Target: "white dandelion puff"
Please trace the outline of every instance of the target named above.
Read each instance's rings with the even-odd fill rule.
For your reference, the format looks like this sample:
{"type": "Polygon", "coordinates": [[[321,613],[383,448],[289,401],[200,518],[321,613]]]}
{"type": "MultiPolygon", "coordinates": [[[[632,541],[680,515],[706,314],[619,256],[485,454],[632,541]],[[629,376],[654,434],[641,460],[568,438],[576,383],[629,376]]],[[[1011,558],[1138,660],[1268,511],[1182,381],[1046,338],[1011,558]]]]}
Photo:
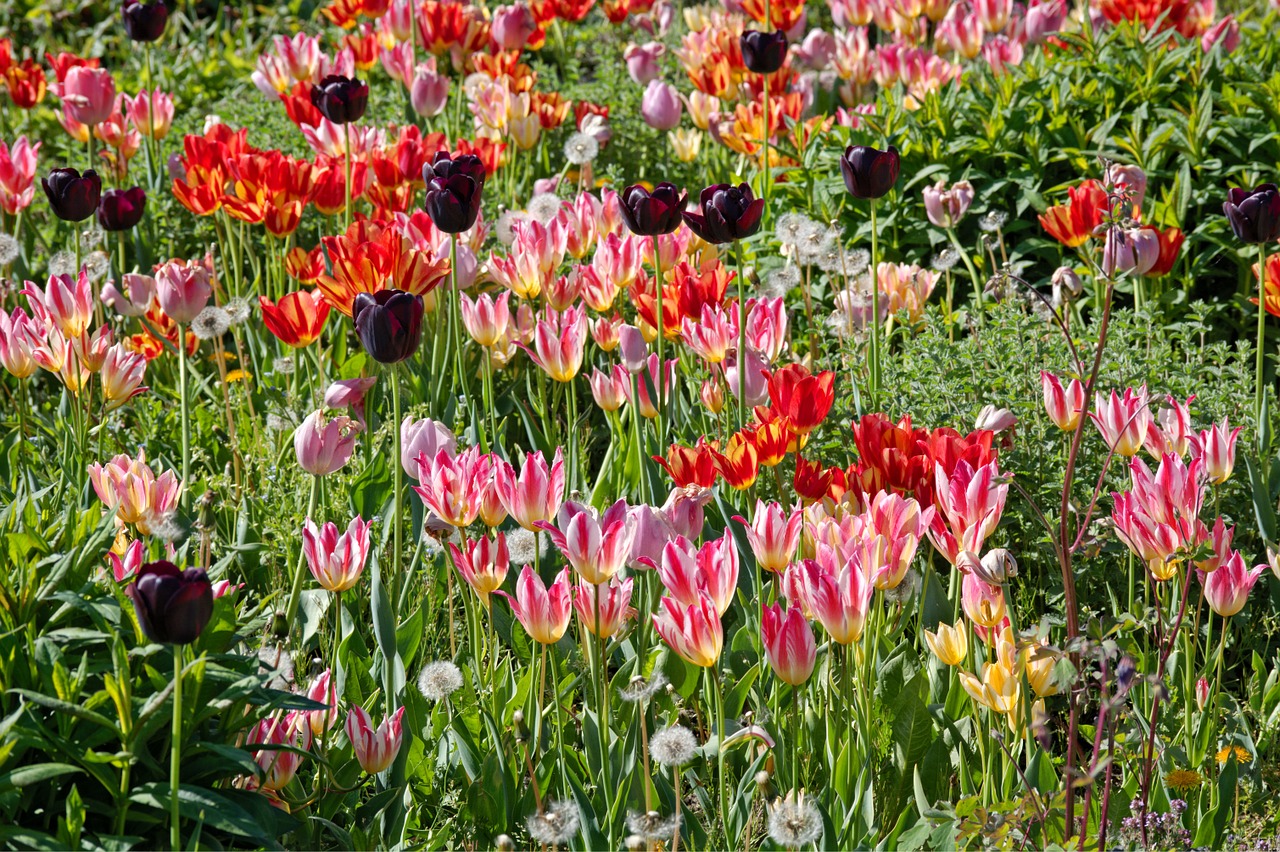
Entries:
{"type": "Polygon", "coordinates": [[[438,702],[444,699],[463,686],[463,681],[460,669],[450,661],[437,661],[427,664],[422,670],[418,679],[418,688],[429,701],[438,702]]]}
{"type": "Polygon", "coordinates": [[[771,838],[782,847],[789,849],[796,849],[813,843],[822,837],[823,825],[821,813],[811,799],[806,798],[805,794],[792,792],[784,799],[779,799],[769,808],[768,831],[771,838]]]}
{"type": "Polygon", "coordinates": [[[93,248],[98,246],[103,243],[105,237],[105,233],[102,228],[95,224],[91,224],[81,232],[81,239],[82,247],[87,248],[93,248]]]}
{"type": "Polygon", "coordinates": [[[812,219],[798,212],[789,212],[779,217],[775,227],[775,236],[784,249],[797,247],[801,239],[808,231],[816,226],[812,219]]]}
{"type": "Polygon", "coordinates": [[[108,255],[104,252],[99,250],[89,253],[84,259],[84,264],[88,278],[92,281],[100,281],[104,279],[108,273],[110,268],[110,261],[108,255]]]}
{"type": "Polygon", "coordinates": [[[273,371],[279,375],[293,375],[295,368],[295,363],[293,358],[289,356],[284,356],[274,359],[273,364],[273,371]]]}
{"type": "Polygon", "coordinates": [[[500,243],[508,248],[514,243],[514,226],[517,221],[526,220],[530,218],[524,211],[506,210],[498,218],[495,228],[495,233],[500,243]]]}
{"type": "Polygon", "coordinates": [[[534,220],[545,225],[552,221],[558,214],[562,207],[561,199],[553,193],[541,193],[531,198],[527,206],[527,213],[534,220]]]}
{"type": "Polygon", "coordinates": [[[650,843],[670,841],[679,828],[681,818],[675,815],[667,817],[656,811],[650,811],[646,813],[633,812],[628,814],[626,824],[629,832],[650,843]]]}
{"type": "Polygon", "coordinates": [[[246,321],[249,317],[251,313],[251,307],[248,301],[241,297],[237,297],[228,301],[224,307],[226,313],[229,321],[232,326],[238,325],[246,321]]]}
{"type": "Polygon", "coordinates": [[[547,803],[542,811],[531,815],[526,820],[526,826],[531,837],[540,844],[558,846],[568,844],[579,832],[581,821],[577,805],[570,801],[555,801],[547,803]]]}
{"type": "Polygon", "coordinates": [[[960,256],[953,248],[945,247],[933,256],[930,266],[936,271],[941,272],[946,272],[955,266],[960,261],[960,256]]]}
{"type": "Polygon", "coordinates": [[[782,296],[801,283],[801,275],[798,267],[787,265],[771,272],[766,278],[766,283],[761,289],[760,295],[764,297],[773,297],[782,296]]]}
{"type": "Polygon", "coordinates": [[[16,260],[19,255],[20,247],[16,238],[8,234],[0,233],[0,265],[7,265],[16,260]]]}
{"type": "Polygon", "coordinates": [[[1001,230],[1008,220],[1008,213],[1001,211],[989,211],[979,219],[979,226],[981,230],[989,232],[995,232],[1001,230]]]}
{"type": "Polygon", "coordinates": [[[575,131],[565,142],[564,151],[566,158],[571,164],[580,166],[593,161],[599,153],[599,141],[591,135],[575,131]]]}
{"type": "Polygon", "coordinates": [[[225,310],[216,306],[207,306],[191,321],[191,331],[199,340],[210,340],[221,336],[229,330],[231,324],[229,316],[225,310]]]}
{"type": "Polygon", "coordinates": [[[509,558],[513,564],[519,565],[532,564],[539,550],[539,543],[534,532],[522,528],[513,531],[507,535],[507,542],[509,558]]]}
{"type": "Polygon", "coordinates": [[[698,745],[694,734],[687,728],[678,725],[674,725],[654,734],[650,742],[650,756],[661,766],[669,768],[684,765],[691,760],[698,745]]]}
{"type": "Polygon", "coordinates": [[[71,275],[73,276],[77,274],[75,267],[75,256],[70,252],[62,249],[51,256],[48,263],[48,269],[51,276],[71,275]]]}

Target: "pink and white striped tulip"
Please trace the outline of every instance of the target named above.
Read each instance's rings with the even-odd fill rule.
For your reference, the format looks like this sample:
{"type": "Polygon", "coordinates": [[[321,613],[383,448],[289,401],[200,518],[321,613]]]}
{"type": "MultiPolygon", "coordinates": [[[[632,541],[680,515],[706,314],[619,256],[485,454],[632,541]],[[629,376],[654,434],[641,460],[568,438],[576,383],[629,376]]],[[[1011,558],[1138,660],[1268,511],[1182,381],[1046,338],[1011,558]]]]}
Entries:
{"type": "Polygon", "coordinates": [[[524,528],[531,531],[538,529],[537,521],[549,521],[557,515],[564,497],[565,485],[564,461],[561,450],[557,448],[552,465],[548,468],[545,457],[540,450],[526,455],[518,475],[510,463],[503,461],[499,462],[495,471],[498,496],[508,513],[524,528]]]}
{"type": "Polygon", "coordinates": [[[1128,457],[1136,455],[1142,447],[1152,421],[1147,399],[1147,391],[1145,385],[1138,389],[1126,388],[1123,397],[1118,396],[1113,389],[1108,399],[1099,394],[1095,395],[1095,411],[1089,414],[1107,444],[1116,454],[1128,457]]]}
{"type": "Polygon", "coordinates": [[[554,380],[562,383],[572,381],[581,368],[587,331],[586,313],[580,308],[571,308],[559,313],[551,309],[546,311],[535,327],[532,347],[521,345],[532,361],[554,380]]]}
{"type": "Polygon", "coordinates": [[[723,647],[723,628],[715,603],[703,592],[696,603],[685,606],[672,598],[664,596],[659,603],[659,611],[651,615],[655,630],[667,645],[679,656],[690,664],[704,668],[714,666],[718,660],[723,647]]]}
{"type": "Polygon", "coordinates": [[[1244,606],[1250,592],[1260,576],[1267,566],[1263,563],[1251,569],[1246,568],[1243,558],[1237,550],[1226,563],[1213,572],[1201,575],[1205,598],[1213,612],[1224,618],[1238,614],[1244,606]]]}
{"type": "Polygon", "coordinates": [[[474,301],[464,293],[460,294],[460,306],[464,326],[475,342],[483,347],[492,347],[505,340],[511,320],[509,305],[510,291],[503,291],[496,300],[486,293],[479,294],[474,301]]]}
{"type": "Polygon", "coordinates": [[[450,541],[448,545],[454,566],[466,582],[476,593],[487,611],[490,606],[490,595],[502,585],[508,573],[510,561],[505,535],[499,530],[492,541],[486,536],[464,540],[462,548],[450,541]]]}
{"type": "Polygon", "coordinates": [[[816,662],[816,643],[812,629],[799,607],[791,606],[784,613],[779,603],[762,608],[761,631],[765,656],[778,679],[792,686],[798,686],[808,680],[812,673],[816,662]]]}
{"type": "Polygon", "coordinates": [[[583,581],[595,585],[608,582],[625,565],[633,543],[636,525],[624,500],[619,500],[607,509],[601,518],[594,508],[571,501],[565,502],[557,513],[558,527],[546,521],[535,521],[535,527],[548,532],[553,543],[561,552],[583,581]]]}
{"type": "Polygon", "coordinates": [[[603,638],[611,637],[619,631],[627,619],[635,615],[635,609],[629,606],[633,588],[633,579],[629,577],[624,579],[614,576],[606,583],[594,584],[584,581],[574,588],[573,607],[583,627],[593,635],[603,638]]]}
{"type": "Polygon", "coordinates": [[[798,563],[801,585],[799,590],[807,607],[837,644],[847,645],[860,639],[865,625],[875,588],[854,559],[837,566],[833,550],[820,546],[818,560],[806,559],[798,563]]]}
{"type": "Polygon", "coordinates": [[[549,589],[531,566],[525,565],[517,581],[515,598],[502,590],[494,593],[507,599],[516,617],[524,627],[531,639],[543,645],[555,644],[564,634],[570,617],[572,604],[572,591],[568,567],[561,570],[549,589]]]}
{"type": "Polygon", "coordinates": [[[388,718],[383,720],[375,729],[368,713],[358,705],[351,709],[345,724],[345,729],[355,756],[362,769],[369,774],[378,774],[389,768],[397,756],[403,740],[402,719],[405,707],[401,707],[388,718]]]}
{"type": "Polygon", "coordinates": [[[355,586],[363,570],[369,551],[369,532],[371,524],[357,516],[350,521],[347,530],[340,534],[336,525],[329,521],[319,528],[309,517],[305,520],[302,533],[303,541],[303,553],[311,572],[322,588],[335,593],[345,591],[355,586]]]}
{"type": "Polygon", "coordinates": [[[1197,455],[1204,460],[1204,466],[1210,482],[1214,484],[1223,484],[1232,476],[1235,460],[1236,441],[1242,427],[1231,429],[1225,416],[1221,423],[1212,425],[1210,429],[1201,431],[1197,439],[1193,439],[1191,449],[1193,456],[1197,455]]]}
{"type": "Polygon", "coordinates": [[[716,607],[717,613],[722,616],[732,603],[737,584],[739,569],[738,554],[731,535],[727,533],[722,538],[705,543],[699,548],[683,535],[678,535],[663,546],[661,561],[655,567],[668,594],[683,606],[697,604],[702,596],[708,597],[716,607]]]}
{"type": "Polygon", "coordinates": [[[48,326],[56,327],[67,340],[79,338],[86,332],[93,318],[93,295],[86,269],[82,267],[74,280],[70,274],[52,275],[48,278],[46,289],[42,291],[32,282],[28,281],[21,293],[27,296],[34,317],[48,326]]]}
{"type": "Polygon", "coordinates": [[[1064,389],[1059,377],[1043,370],[1040,375],[1045,409],[1052,422],[1065,432],[1077,429],[1085,403],[1085,392],[1083,384],[1077,379],[1072,379],[1064,389]]]}
{"type": "Polygon", "coordinates": [[[797,508],[788,513],[778,502],[765,503],[758,498],[753,521],[749,523],[739,515],[733,519],[744,525],[747,538],[756,559],[757,567],[761,570],[781,574],[791,560],[799,544],[803,521],[803,512],[797,508]]]}
{"type": "Polygon", "coordinates": [[[481,508],[482,488],[492,475],[491,463],[475,446],[455,456],[441,448],[431,460],[423,452],[416,460],[420,485],[413,488],[430,510],[448,525],[465,528],[475,521],[481,508]]]}

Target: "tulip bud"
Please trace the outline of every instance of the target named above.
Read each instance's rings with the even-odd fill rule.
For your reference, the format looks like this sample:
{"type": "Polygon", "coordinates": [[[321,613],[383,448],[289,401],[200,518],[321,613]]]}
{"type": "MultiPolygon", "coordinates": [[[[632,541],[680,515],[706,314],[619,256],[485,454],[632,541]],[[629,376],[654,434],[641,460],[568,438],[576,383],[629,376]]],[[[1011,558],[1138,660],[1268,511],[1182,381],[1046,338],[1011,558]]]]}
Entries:
{"type": "Polygon", "coordinates": [[[156,273],[157,292],[160,305],[165,314],[178,323],[188,325],[203,310],[212,294],[208,269],[199,262],[187,262],[171,261],[162,265],[156,273]]]}
{"type": "Polygon", "coordinates": [[[964,216],[972,202],[975,194],[972,185],[967,181],[959,181],[948,190],[945,181],[940,180],[932,186],[924,189],[923,194],[927,217],[931,223],[938,227],[949,229],[955,227],[964,216]]]}
{"type": "Polygon", "coordinates": [[[134,187],[128,190],[112,189],[102,193],[97,211],[97,218],[100,225],[106,231],[123,231],[131,229],[139,223],[144,213],[146,198],[145,191],[140,187],[134,187]]]}
{"type": "Polygon", "coordinates": [[[155,642],[179,645],[190,644],[198,638],[211,618],[213,606],[212,586],[205,572],[200,569],[180,570],[170,562],[160,561],[143,565],[126,591],[133,603],[140,626],[147,637],[155,642]]]}
{"type": "Polygon", "coordinates": [[[410,86],[410,98],[412,107],[419,116],[432,117],[441,113],[445,107],[449,93],[450,83],[448,78],[435,72],[434,68],[420,63],[416,68],[410,86]]]}
{"type": "Polygon", "coordinates": [[[1126,656],[1120,660],[1116,670],[1116,676],[1118,688],[1118,692],[1126,691],[1131,685],[1136,675],[1136,668],[1133,661],[1130,657],[1126,656]]]}
{"type": "Polygon", "coordinates": [[[337,74],[330,74],[312,87],[310,94],[311,103],[327,119],[335,124],[345,124],[357,121],[362,118],[366,110],[369,92],[368,85],[360,80],[337,74]]]}
{"type": "Polygon", "coordinates": [[[683,108],[677,91],[674,86],[655,78],[649,82],[641,101],[641,115],[645,122],[655,129],[662,131],[670,130],[679,124],[683,108]]]}
{"type": "Polygon", "coordinates": [[[522,50],[530,38],[537,30],[537,21],[528,6],[522,3],[497,7],[492,14],[491,35],[495,43],[503,50],[522,50]]]}
{"type": "Polygon", "coordinates": [[[1197,680],[1195,694],[1197,707],[1200,711],[1204,710],[1208,702],[1209,696],[1209,684],[1206,678],[1202,677],[1197,680]]]}
{"type": "Polygon", "coordinates": [[[1264,184],[1251,191],[1240,188],[1230,189],[1228,200],[1224,204],[1224,212],[1237,239],[1245,243],[1254,244],[1273,242],[1280,238],[1280,192],[1274,184],[1264,184]]]}
{"type": "Polygon", "coordinates": [[[1073,268],[1068,266],[1061,266],[1053,273],[1052,280],[1054,302],[1055,306],[1061,306],[1079,297],[1083,291],[1083,283],[1073,268]]]}
{"type": "Polygon", "coordinates": [[[125,0],[122,10],[124,27],[129,38],[136,42],[153,42],[159,39],[165,30],[169,12],[164,0],[159,0],[153,3],[144,3],[137,0],[125,0]]]}
{"type": "Polygon", "coordinates": [[[358,705],[353,707],[347,719],[345,728],[357,761],[366,773],[375,774],[385,771],[394,761],[401,747],[403,734],[402,719],[405,710],[401,706],[392,716],[386,719],[375,729],[367,712],[358,705]]]}
{"type": "Polygon", "coordinates": [[[433,223],[440,230],[449,234],[458,234],[470,230],[479,215],[486,172],[483,162],[476,155],[466,154],[452,157],[446,152],[438,152],[433,161],[423,167],[423,179],[426,184],[425,207],[433,223]]]}
{"type": "Polygon", "coordinates": [[[90,217],[97,210],[101,195],[101,179],[94,170],[88,169],[82,174],[72,168],[59,168],[52,171],[49,176],[41,180],[42,186],[55,215],[64,221],[79,222],[90,217]]]}
{"type": "Polygon", "coordinates": [[[1017,417],[1010,410],[1003,408],[997,408],[993,405],[988,404],[981,409],[975,423],[975,429],[990,431],[997,434],[1013,427],[1017,422],[1017,417]]]}
{"type": "Polygon", "coordinates": [[[740,47],[744,63],[749,70],[757,74],[770,75],[780,70],[785,61],[788,48],[787,35],[781,29],[774,32],[762,32],[748,29],[740,36],[740,47]]]}
{"type": "Polygon", "coordinates": [[[880,198],[890,191],[899,177],[900,159],[897,149],[890,147],[886,152],[865,146],[849,146],[839,160],[847,191],[856,198],[871,199],[880,198]]]}

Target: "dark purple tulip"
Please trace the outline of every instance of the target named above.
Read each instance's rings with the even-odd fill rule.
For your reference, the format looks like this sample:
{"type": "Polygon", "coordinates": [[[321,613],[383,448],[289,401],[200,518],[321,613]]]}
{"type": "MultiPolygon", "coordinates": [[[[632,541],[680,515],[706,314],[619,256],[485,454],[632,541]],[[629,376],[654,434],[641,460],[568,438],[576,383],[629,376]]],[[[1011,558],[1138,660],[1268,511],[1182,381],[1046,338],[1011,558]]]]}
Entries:
{"type": "Polygon", "coordinates": [[[873,199],[883,197],[895,184],[899,175],[900,161],[899,153],[891,146],[886,152],[867,146],[848,146],[840,160],[840,166],[848,192],[856,198],[873,199]]]}
{"type": "Polygon", "coordinates": [[[1267,243],[1280,239],[1280,192],[1275,184],[1264,184],[1251,191],[1240,188],[1230,188],[1228,201],[1224,203],[1223,208],[1235,235],[1242,242],[1253,244],[1267,243]]]}
{"type": "Polygon", "coordinates": [[[82,174],[73,168],[59,168],[52,171],[47,178],[42,178],[42,186],[56,216],[66,221],[79,222],[91,217],[97,209],[101,195],[101,179],[94,170],[88,169],[82,174]]]}
{"type": "Polygon", "coordinates": [[[397,363],[411,357],[419,347],[424,309],[423,298],[395,288],[372,293],[358,293],[353,302],[353,318],[358,335],[366,352],[378,362],[386,364],[397,363]]]}
{"type": "Polygon", "coordinates": [[[336,124],[345,124],[357,121],[363,116],[366,110],[369,92],[368,85],[360,80],[339,75],[328,75],[311,88],[311,101],[324,117],[336,124]]]}
{"type": "Polygon", "coordinates": [[[458,234],[467,231],[473,226],[480,212],[483,188],[486,175],[484,165],[478,156],[467,154],[451,158],[447,152],[437,152],[434,161],[423,166],[423,178],[426,185],[426,209],[434,225],[443,233],[458,234]]]}
{"type": "Polygon", "coordinates": [[[139,223],[144,213],[146,198],[145,191],[139,186],[127,190],[111,189],[102,194],[97,211],[97,218],[100,225],[105,231],[123,231],[131,229],[139,223]]]}
{"type": "Polygon", "coordinates": [[[212,587],[205,571],[198,569],[179,570],[172,562],[158,561],[143,565],[125,591],[132,600],[141,627],[146,636],[154,642],[183,645],[193,642],[203,631],[212,615],[213,599],[212,587]]]}
{"type": "Polygon", "coordinates": [[[687,200],[687,193],[683,193],[671,182],[662,182],[656,185],[652,193],[639,185],[628,186],[618,197],[621,214],[631,233],[643,236],[654,236],[674,232],[682,222],[682,216],[687,200]]]}
{"type": "Polygon", "coordinates": [[[747,29],[740,37],[740,46],[745,66],[752,72],[767,75],[777,72],[785,62],[788,46],[788,42],[785,32],[780,30],[770,33],[747,29]]]}
{"type": "Polygon", "coordinates": [[[161,37],[166,27],[169,11],[164,0],[152,3],[144,3],[139,0],[124,0],[122,8],[124,27],[129,38],[136,42],[154,42],[161,37]]]}
{"type": "Polygon", "coordinates": [[[748,184],[744,183],[736,187],[725,184],[715,185],[705,188],[700,195],[700,213],[683,213],[683,219],[692,231],[706,242],[720,244],[748,238],[759,230],[764,204],[763,199],[756,199],[748,184]]]}

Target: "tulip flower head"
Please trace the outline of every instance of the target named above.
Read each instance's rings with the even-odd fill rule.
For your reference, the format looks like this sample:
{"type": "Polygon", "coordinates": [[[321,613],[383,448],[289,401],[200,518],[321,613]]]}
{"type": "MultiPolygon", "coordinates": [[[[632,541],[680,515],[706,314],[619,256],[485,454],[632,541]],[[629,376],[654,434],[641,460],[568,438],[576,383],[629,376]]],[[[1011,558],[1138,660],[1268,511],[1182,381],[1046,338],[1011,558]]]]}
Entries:
{"type": "Polygon", "coordinates": [[[319,338],[332,308],[319,290],[302,290],[285,294],[278,303],[273,303],[266,295],[260,295],[259,299],[264,325],[280,341],[293,348],[304,348],[319,338]]]}
{"type": "Polygon", "coordinates": [[[967,181],[959,181],[947,189],[946,181],[940,180],[933,185],[924,189],[923,194],[926,214],[930,222],[938,227],[947,229],[954,228],[965,215],[974,198],[974,187],[967,181]]]}
{"type": "Polygon", "coordinates": [[[1205,598],[1213,612],[1224,618],[1238,614],[1243,608],[1250,592],[1267,565],[1260,564],[1251,569],[1247,569],[1242,556],[1237,550],[1226,563],[1210,573],[1201,575],[1205,598]]]}
{"type": "Polygon", "coordinates": [[[1136,389],[1127,387],[1122,398],[1112,389],[1109,399],[1096,394],[1094,409],[1089,415],[1097,427],[1107,445],[1118,455],[1132,457],[1141,450],[1152,423],[1151,413],[1148,406],[1146,386],[1136,389]]]}
{"type": "Polygon", "coordinates": [[[464,540],[461,547],[450,541],[448,545],[453,564],[465,581],[476,593],[487,611],[490,605],[490,595],[503,584],[509,569],[510,559],[505,535],[498,531],[492,541],[486,536],[464,540]]]}
{"type": "Polygon", "coordinates": [[[329,74],[311,87],[310,94],[311,103],[328,121],[341,125],[359,121],[366,111],[369,93],[369,86],[360,80],[339,74],[329,74]]]}
{"type": "Polygon", "coordinates": [[[1085,405],[1085,392],[1083,384],[1077,379],[1071,379],[1065,390],[1058,376],[1042,370],[1040,374],[1045,408],[1051,421],[1060,429],[1071,432],[1077,428],[1085,405]]]}
{"type": "Polygon", "coordinates": [[[166,644],[185,645],[193,642],[200,636],[211,617],[213,608],[212,586],[205,571],[198,569],[180,570],[169,561],[146,563],[137,572],[134,580],[125,590],[132,601],[142,631],[151,641],[166,644]]]}
{"type": "Polygon", "coordinates": [[[608,582],[594,585],[584,580],[574,590],[573,607],[583,627],[593,635],[606,639],[618,633],[628,618],[635,615],[635,609],[629,606],[634,580],[629,577],[624,579],[614,576],[608,582]]]}
{"type": "Polygon", "coordinates": [[[321,587],[331,592],[339,593],[354,587],[359,580],[369,551],[369,532],[371,524],[357,516],[350,521],[346,531],[340,534],[336,525],[330,522],[319,527],[308,517],[305,522],[302,530],[303,553],[311,572],[321,587]]]}
{"type": "Polygon", "coordinates": [[[548,532],[553,543],[583,580],[594,585],[608,582],[626,564],[634,540],[636,524],[625,501],[620,499],[607,509],[602,516],[598,516],[594,508],[571,501],[565,502],[557,512],[558,527],[544,521],[534,522],[537,528],[548,532]]]}
{"type": "Polygon", "coordinates": [[[388,769],[395,760],[401,747],[403,736],[402,719],[405,707],[401,707],[393,714],[381,722],[375,730],[369,714],[359,705],[352,707],[345,724],[345,730],[356,758],[362,769],[369,774],[378,774],[388,769]]]}
{"type": "Polygon", "coordinates": [[[699,212],[683,212],[683,219],[690,229],[699,237],[708,243],[721,244],[748,238],[758,231],[764,208],[764,200],[756,198],[748,184],[743,183],[736,187],[726,184],[713,185],[703,189],[699,199],[699,212]]]}
{"type": "Polygon", "coordinates": [[[771,667],[780,680],[792,686],[800,686],[811,676],[816,662],[816,643],[812,629],[799,607],[791,606],[784,612],[779,603],[762,608],[761,631],[765,655],[771,667]]]}
{"type": "Polygon", "coordinates": [[[123,24],[128,37],[135,42],[153,42],[159,39],[163,34],[167,23],[169,11],[165,0],[155,0],[155,2],[140,2],[140,0],[125,0],[122,9],[123,24]]]}
{"type": "Polygon", "coordinates": [[[780,29],[770,33],[753,30],[745,30],[740,37],[740,47],[744,63],[749,71],[767,76],[780,70],[786,59],[788,44],[787,34],[780,29]]]}
{"type": "Polygon", "coordinates": [[[176,322],[188,326],[206,306],[212,294],[208,267],[197,261],[183,262],[172,260],[161,266],[155,274],[159,303],[165,314],[176,322]]]}
{"type": "Polygon", "coordinates": [[[968,640],[966,627],[964,621],[959,621],[953,626],[939,623],[937,633],[926,630],[924,634],[926,643],[938,659],[946,665],[951,666],[957,666],[966,658],[968,650],[968,640]]]}
{"type": "Polygon", "coordinates": [[[788,428],[796,435],[807,435],[825,419],[834,403],[834,373],[826,370],[814,376],[800,363],[787,366],[768,374],[768,391],[774,410],[785,416],[788,428]]]}
{"type": "Polygon", "coordinates": [[[294,778],[304,756],[290,749],[306,749],[310,744],[310,732],[309,713],[295,711],[282,715],[278,714],[262,720],[250,729],[245,744],[253,753],[253,758],[262,771],[261,789],[268,791],[278,791],[288,786],[294,778]],[[273,746],[273,748],[253,748],[256,746],[273,746]]]}
{"type": "Polygon", "coordinates": [[[92,216],[98,208],[101,194],[101,179],[93,169],[88,169],[82,174],[73,168],[57,168],[40,181],[55,216],[65,221],[80,222],[92,216]]]}
{"type": "Polygon", "coordinates": [[[356,437],[361,430],[359,424],[345,416],[331,418],[326,422],[323,410],[317,409],[305,419],[294,432],[294,446],[299,465],[307,472],[317,476],[326,476],[342,468],[348,461],[354,448],[356,437]]]}
{"type": "Polygon", "coordinates": [[[696,603],[683,606],[673,598],[663,597],[656,612],[652,616],[653,624],[660,637],[677,655],[690,664],[704,668],[714,666],[718,660],[723,647],[723,629],[717,608],[708,595],[702,593],[696,603]]]}
{"type": "Polygon", "coordinates": [[[885,151],[865,146],[848,146],[840,160],[840,166],[847,190],[853,197],[863,199],[877,199],[887,194],[897,182],[900,166],[899,152],[892,147],[885,151]]]}
{"type": "Polygon", "coordinates": [[[423,166],[422,174],[426,187],[425,207],[432,222],[440,231],[450,234],[459,234],[471,230],[479,215],[486,172],[485,164],[475,154],[462,154],[451,158],[447,152],[438,152],[433,161],[423,166]]]}
{"type": "Polygon", "coordinates": [[[1223,208],[1236,238],[1247,244],[1256,244],[1273,242],[1280,238],[1280,192],[1274,184],[1263,184],[1250,191],[1242,188],[1232,188],[1223,208]]]}
{"type": "Polygon", "coordinates": [[[353,301],[352,314],[354,323],[364,349],[376,361],[386,364],[398,363],[412,356],[420,345],[424,304],[422,296],[395,289],[389,289],[371,293],[358,293],[353,301]]]}
{"type": "Polygon", "coordinates": [[[986,582],[972,573],[965,573],[962,582],[962,606],[965,613],[976,625],[990,629],[998,627],[1005,620],[1006,606],[1003,588],[986,582]]]}
{"type": "Polygon", "coordinates": [[[788,513],[780,503],[772,502],[767,504],[758,499],[752,521],[748,523],[741,515],[733,518],[745,527],[745,533],[756,559],[757,567],[761,570],[781,574],[791,560],[799,544],[803,521],[803,513],[797,509],[788,513]]]}
{"type": "Polygon", "coordinates": [[[679,227],[682,221],[681,215],[687,200],[687,194],[681,192],[673,183],[661,182],[650,192],[640,185],[627,186],[618,197],[619,212],[631,233],[643,236],[654,236],[671,233],[679,227]]]}
{"type": "Polygon", "coordinates": [[[857,560],[847,560],[840,564],[833,550],[825,546],[819,548],[819,560],[807,559],[798,564],[804,602],[831,637],[838,644],[847,645],[860,639],[865,625],[875,588],[865,574],[857,560]]]}
{"type": "Polygon", "coordinates": [[[516,617],[534,641],[546,645],[554,644],[562,637],[567,627],[572,608],[572,590],[568,568],[562,569],[551,586],[547,587],[529,565],[525,565],[517,581],[515,598],[501,590],[494,593],[507,599],[516,617]]]}
{"type": "Polygon", "coordinates": [[[112,189],[101,194],[97,214],[98,224],[106,231],[125,231],[133,228],[140,222],[144,212],[146,199],[145,191],[140,187],[134,187],[126,190],[112,189]]]}
{"type": "Polygon", "coordinates": [[[1221,423],[1212,425],[1210,429],[1201,431],[1197,439],[1192,440],[1192,453],[1199,453],[1204,460],[1205,469],[1211,483],[1218,485],[1223,484],[1232,476],[1235,460],[1236,441],[1242,427],[1231,429],[1225,417],[1221,423]]]}

